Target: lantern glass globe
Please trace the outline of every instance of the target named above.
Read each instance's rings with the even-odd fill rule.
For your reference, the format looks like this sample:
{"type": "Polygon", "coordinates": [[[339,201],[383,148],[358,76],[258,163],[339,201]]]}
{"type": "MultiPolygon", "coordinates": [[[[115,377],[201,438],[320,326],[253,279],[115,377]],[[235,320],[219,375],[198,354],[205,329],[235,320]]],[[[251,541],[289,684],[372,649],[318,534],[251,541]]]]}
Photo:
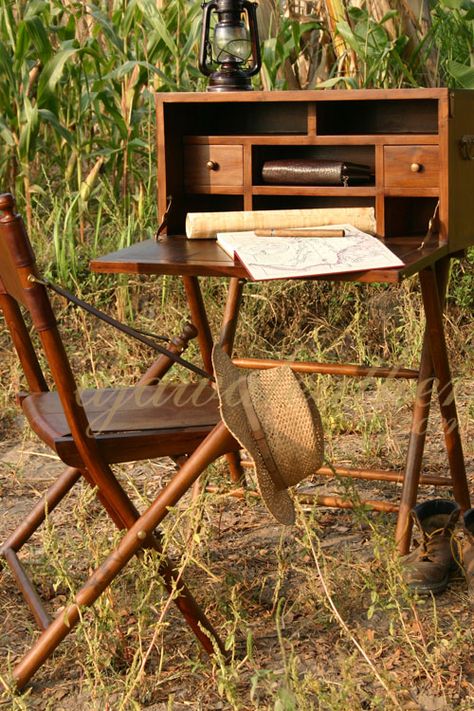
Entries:
{"type": "Polygon", "coordinates": [[[219,63],[230,62],[239,63],[243,63],[249,59],[252,49],[248,30],[242,22],[237,25],[233,25],[217,23],[214,30],[214,40],[213,45],[215,60],[219,63]]]}

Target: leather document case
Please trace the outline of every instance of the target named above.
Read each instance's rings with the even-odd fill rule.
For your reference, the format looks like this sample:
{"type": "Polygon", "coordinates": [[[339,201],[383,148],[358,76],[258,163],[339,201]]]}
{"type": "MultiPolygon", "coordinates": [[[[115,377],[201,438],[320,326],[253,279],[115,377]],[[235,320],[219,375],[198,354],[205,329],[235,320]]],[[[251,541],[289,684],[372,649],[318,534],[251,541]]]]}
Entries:
{"type": "Polygon", "coordinates": [[[262,171],[262,179],[264,183],[288,185],[339,185],[346,186],[351,184],[370,183],[373,172],[369,166],[343,161],[324,159],[285,159],[268,161],[263,164],[262,171]]]}

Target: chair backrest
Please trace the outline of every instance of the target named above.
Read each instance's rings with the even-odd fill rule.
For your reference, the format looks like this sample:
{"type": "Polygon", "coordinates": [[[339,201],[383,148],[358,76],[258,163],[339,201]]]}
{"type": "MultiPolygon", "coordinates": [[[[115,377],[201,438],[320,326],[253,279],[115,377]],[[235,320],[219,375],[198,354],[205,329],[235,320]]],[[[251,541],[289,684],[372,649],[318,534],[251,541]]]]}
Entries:
{"type": "Polygon", "coordinates": [[[79,395],[73,372],[58,330],[54,314],[46,287],[38,281],[39,277],[36,268],[35,257],[22,218],[15,211],[15,202],[12,194],[1,194],[0,199],[0,245],[0,305],[25,374],[29,386],[32,392],[44,391],[48,389],[33,345],[19,305],[24,305],[30,314],[34,328],[37,332],[69,426],[80,455],[87,467],[92,460],[101,460],[94,440],[90,433],[89,423],[79,395]]]}
{"type": "Polygon", "coordinates": [[[35,260],[33,252],[21,218],[14,214],[14,198],[9,194],[1,194],[0,199],[0,211],[4,212],[0,217],[0,306],[20,361],[22,365],[30,391],[36,392],[49,390],[27,328],[18,304],[28,307],[26,295],[19,272],[21,270],[34,268],[35,260]]]}

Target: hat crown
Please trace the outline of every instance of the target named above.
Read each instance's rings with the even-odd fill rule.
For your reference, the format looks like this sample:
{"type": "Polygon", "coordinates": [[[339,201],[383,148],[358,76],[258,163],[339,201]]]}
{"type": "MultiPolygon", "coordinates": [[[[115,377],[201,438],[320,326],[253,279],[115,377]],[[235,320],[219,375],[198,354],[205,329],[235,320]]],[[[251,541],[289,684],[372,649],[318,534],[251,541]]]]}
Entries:
{"type": "Polygon", "coordinates": [[[278,470],[280,481],[274,481],[275,487],[281,490],[283,481],[286,488],[294,486],[317,471],[322,464],[323,450],[323,436],[320,416],[316,409],[316,417],[299,379],[287,365],[266,370],[251,372],[247,377],[247,384],[253,406],[257,414],[268,447],[278,470]]]}

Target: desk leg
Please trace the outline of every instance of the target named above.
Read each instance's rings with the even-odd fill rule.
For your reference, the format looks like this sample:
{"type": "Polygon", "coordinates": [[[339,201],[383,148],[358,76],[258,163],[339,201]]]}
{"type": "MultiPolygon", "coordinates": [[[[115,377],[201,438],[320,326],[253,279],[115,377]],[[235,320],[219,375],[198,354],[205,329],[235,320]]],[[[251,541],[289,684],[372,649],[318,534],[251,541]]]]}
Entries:
{"type": "MultiPolygon", "coordinates": [[[[212,355],[213,340],[200,287],[198,278],[193,276],[182,276],[193,325],[197,328],[198,332],[197,336],[200,350],[205,370],[211,375],[213,371],[211,353],[212,355]]],[[[201,485],[198,478],[193,484],[192,493],[193,500],[197,498],[201,492],[201,485]]]]}
{"type": "Polygon", "coordinates": [[[395,537],[400,554],[405,554],[409,551],[412,528],[412,523],[410,512],[416,502],[430,408],[433,384],[433,369],[429,345],[428,330],[426,326],[424,336],[412,421],[403,484],[400,501],[395,537]]]}
{"type": "MultiPolygon", "coordinates": [[[[454,497],[463,510],[470,508],[470,499],[456,407],[443,324],[443,310],[441,305],[436,272],[431,268],[420,271],[420,279],[432,360],[437,383],[438,396],[453,488],[454,497]]],[[[449,262],[447,257],[446,264],[444,268],[449,267],[449,262]]]]}
{"type": "MultiPolygon", "coordinates": [[[[209,374],[213,372],[211,355],[213,345],[213,341],[202,295],[197,277],[183,277],[183,281],[191,314],[192,321],[198,330],[198,341],[205,368],[209,374]]],[[[229,291],[224,314],[220,341],[225,351],[231,353],[237,325],[238,315],[242,292],[245,281],[233,277],[230,282],[229,291]]],[[[231,452],[226,455],[232,481],[239,482],[243,479],[243,472],[240,462],[239,452],[231,452]]],[[[193,497],[197,497],[200,492],[200,483],[197,479],[193,488],[193,497]]]]}
{"type": "Polygon", "coordinates": [[[243,289],[246,282],[244,279],[232,278],[230,282],[220,333],[219,344],[226,353],[231,357],[238,321],[239,312],[242,298],[243,289]]]}
{"type": "Polygon", "coordinates": [[[453,390],[443,323],[443,310],[449,272],[449,256],[440,262],[436,270],[429,268],[420,272],[420,281],[426,321],[424,340],[421,358],[416,399],[414,407],[412,425],[408,450],[406,467],[396,531],[396,540],[401,555],[409,551],[412,525],[410,510],[415,505],[427,428],[434,379],[436,376],[438,396],[453,488],[455,499],[463,509],[469,508],[470,500],[454,395],[453,390]]]}
{"type": "MultiPolygon", "coordinates": [[[[245,280],[233,277],[230,281],[228,293],[221,327],[219,343],[223,350],[231,357],[233,347],[238,321],[239,312],[245,280]]],[[[240,483],[244,486],[245,480],[244,470],[241,465],[240,456],[240,452],[231,452],[226,455],[226,459],[229,467],[231,479],[234,483],[240,483]]]]}
{"type": "MultiPolygon", "coordinates": [[[[400,554],[405,554],[409,552],[413,522],[410,515],[410,511],[416,503],[420,477],[431,403],[434,377],[434,372],[430,349],[430,342],[427,323],[424,333],[415,400],[405,470],[395,537],[400,554]]],[[[438,267],[438,277],[437,287],[439,295],[440,303],[444,304],[449,274],[449,259],[438,267]]]]}
{"type": "Polygon", "coordinates": [[[191,314],[192,322],[198,330],[197,336],[205,370],[212,375],[213,370],[211,356],[213,341],[211,332],[198,279],[197,277],[189,276],[182,277],[191,314]]]}

